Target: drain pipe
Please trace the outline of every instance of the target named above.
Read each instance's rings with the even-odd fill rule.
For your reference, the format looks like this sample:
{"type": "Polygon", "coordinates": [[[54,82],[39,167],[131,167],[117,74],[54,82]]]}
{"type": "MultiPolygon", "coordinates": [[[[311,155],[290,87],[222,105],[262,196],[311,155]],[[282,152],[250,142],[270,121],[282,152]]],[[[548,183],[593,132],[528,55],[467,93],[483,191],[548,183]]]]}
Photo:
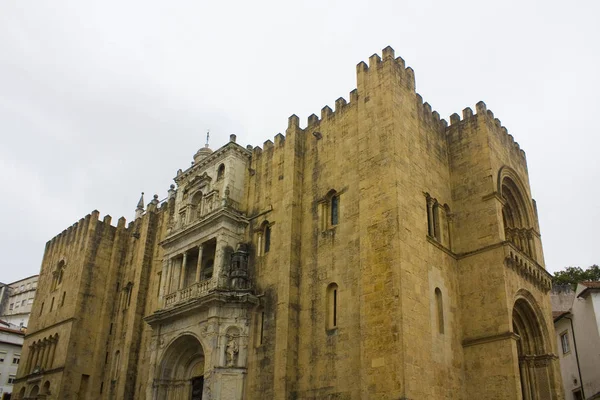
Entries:
{"type": "Polygon", "coordinates": [[[579,360],[577,347],[574,328],[573,323],[573,321],[571,317],[565,315],[564,318],[568,319],[570,322],[571,327],[573,334],[573,338],[575,354],[577,363],[579,378],[579,380],[581,388],[582,397],[585,399],[584,385],[582,380],[579,360]]]}

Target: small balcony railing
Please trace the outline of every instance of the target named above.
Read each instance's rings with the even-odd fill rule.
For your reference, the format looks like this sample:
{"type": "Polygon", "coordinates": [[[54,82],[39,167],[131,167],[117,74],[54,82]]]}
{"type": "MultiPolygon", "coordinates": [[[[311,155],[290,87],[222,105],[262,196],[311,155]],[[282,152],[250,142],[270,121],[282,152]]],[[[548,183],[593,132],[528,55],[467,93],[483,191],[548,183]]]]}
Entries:
{"type": "Polygon", "coordinates": [[[172,307],[181,302],[183,302],[206,295],[213,286],[213,279],[207,279],[202,281],[201,281],[184,288],[168,294],[164,298],[164,306],[167,308],[172,307]]]}

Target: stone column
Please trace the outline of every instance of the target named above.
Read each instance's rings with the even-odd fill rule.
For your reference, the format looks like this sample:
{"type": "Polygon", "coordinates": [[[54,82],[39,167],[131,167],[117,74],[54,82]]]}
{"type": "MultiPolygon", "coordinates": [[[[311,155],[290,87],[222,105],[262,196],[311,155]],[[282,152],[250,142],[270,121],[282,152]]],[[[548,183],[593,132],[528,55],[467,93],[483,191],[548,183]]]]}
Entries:
{"type": "Polygon", "coordinates": [[[171,284],[173,273],[174,267],[173,262],[173,258],[169,258],[168,261],[167,276],[165,289],[164,294],[166,297],[169,293],[170,295],[172,284],[171,284]]]}
{"type": "Polygon", "coordinates": [[[181,290],[183,288],[185,280],[186,269],[187,259],[187,251],[183,253],[183,257],[182,262],[180,269],[179,282],[178,288],[181,290]]]}
{"type": "Polygon", "coordinates": [[[39,343],[34,345],[34,353],[33,362],[31,367],[32,367],[30,372],[34,370],[38,364],[39,355],[40,351],[40,345],[39,343]]]}
{"type": "Polygon", "coordinates": [[[452,252],[452,248],[453,230],[453,214],[447,212],[447,209],[446,211],[446,217],[448,233],[448,247],[452,252]]]}
{"type": "Polygon", "coordinates": [[[58,339],[56,338],[54,338],[51,343],[51,347],[49,359],[48,363],[48,367],[49,369],[52,367],[54,359],[57,343],[58,339]]]}
{"type": "Polygon", "coordinates": [[[202,244],[198,246],[198,250],[199,250],[197,263],[195,281],[196,283],[200,282],[201,276],[202,256],[203,250],[203,246],[202,244]]]}
{"type": "Polygon", "coordinates": [[[213,275],[212,280],[213,278],[214,284],[218,287],[222,287],[221,276],[223,268],[223,249],[226,244],[223,235],[217,235],[216,239],[215,254],[213,269],[213,275]]]}
{"type": "Polygon", "coordinates": [[[35,349],[33,344],[29,346],[29,351],[28,356],[26,362],[25,371],[25,375],[29,374],[31,371],[31,364],[33,360],[34,352],[35,349]]]}
{"type": "Polygon", "coordinates": [[[164,298],[166,295],[167,284],[168,266],[168,259],[164,258],[166,259],[163,259],[161,276],[161,285],[159,289],[159,306],[164,306],[164,298]]]}
{"type": "Polygon", "coordinates": [[[435,234],[434,222],[433,207],[434,203],[434,199],[430,197],[427,197],[427,205],[428,227],[428,235],[433,237],[435,234]]]}
{"type": "Polygon", "coordinates": [[[48,355],[49,348],[49,344],[47,340],[44,340],[42,350],[42,354],[40,363],[40,367],[43,369],[45,369],[48,355]]]}

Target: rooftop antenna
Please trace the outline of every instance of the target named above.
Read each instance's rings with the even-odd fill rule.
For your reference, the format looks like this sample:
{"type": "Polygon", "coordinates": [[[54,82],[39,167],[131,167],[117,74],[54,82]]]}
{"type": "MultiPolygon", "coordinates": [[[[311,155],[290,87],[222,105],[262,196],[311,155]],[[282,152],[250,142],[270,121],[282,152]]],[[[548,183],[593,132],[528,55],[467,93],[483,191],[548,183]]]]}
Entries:
{"type": "Polygon", "coordinates": [[[208,148],[209,146],[209,142],[210,130],[207,130],[206,138],[206,142],[205,147],[208,148]]]}

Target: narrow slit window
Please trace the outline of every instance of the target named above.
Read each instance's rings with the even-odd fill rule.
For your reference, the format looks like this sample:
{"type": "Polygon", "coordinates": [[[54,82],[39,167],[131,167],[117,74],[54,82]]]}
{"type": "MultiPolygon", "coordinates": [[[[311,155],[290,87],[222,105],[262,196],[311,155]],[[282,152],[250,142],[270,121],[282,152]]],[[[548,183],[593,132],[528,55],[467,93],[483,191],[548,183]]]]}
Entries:
{"type": "Polygon", "coordinates": [[[440,289],[436,287],[435,292],[435,299],[436,303],[437,319],[438,331],[440,334],[444,334],[444,324],[443,303],[442,294],[440,289]]]}
{"type": "Polygon", "coordinates": [[[327,297],[327,330],[336,329],[338,326],[338,286],[336,283],[332,283],[328,286],[326,295],[327,297]]]}
{"type": "Polygon", "coordinates": [[[336,327],[337,325],[337,289],[334,289],[333,292],[333,326],[336,327]]]}
{"type": "Polygon", "coordinates": [[[561,342],[562,350],[563,354],[566,354],[570,352],[570,347],[569,343],[568,332],[565,332],[561,334],[560,339],[561,337],[561,342]]]}

